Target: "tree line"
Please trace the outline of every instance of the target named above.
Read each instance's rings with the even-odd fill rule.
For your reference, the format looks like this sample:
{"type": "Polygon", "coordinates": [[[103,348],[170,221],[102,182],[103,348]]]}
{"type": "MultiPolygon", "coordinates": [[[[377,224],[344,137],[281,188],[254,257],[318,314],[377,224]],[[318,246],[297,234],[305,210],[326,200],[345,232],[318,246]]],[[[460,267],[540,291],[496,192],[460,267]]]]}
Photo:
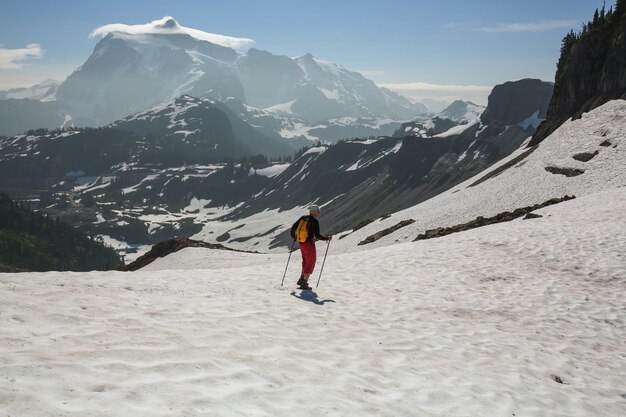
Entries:
{"type": "Polygon", "coordinates": [[[620,23],[621,19],[626,13],[626,0],[616,0],[615,9],[612,5],[607,11],[605,5],[600,9],[596,8],[593,18],[587,22],[583,22],[580,31],[571,30],[563,39],[560,51],[560,57],[557,64],[557,73],[563,74],[573,48],[577,44],[585,37],[591,33],[603,31],[607,28],[620,23]]]}
{"type": "Polygon", "coordinates": [[[122,264],[118,255],[112,248],[104,246],[102,242],[93,236],[83,235],[70,224],[41,212],[35,212],[24,204],[14,201],[6,194],[0,192],[0,272],[38,271],[61,270],[81,271],[114,269],[122,264]]]}

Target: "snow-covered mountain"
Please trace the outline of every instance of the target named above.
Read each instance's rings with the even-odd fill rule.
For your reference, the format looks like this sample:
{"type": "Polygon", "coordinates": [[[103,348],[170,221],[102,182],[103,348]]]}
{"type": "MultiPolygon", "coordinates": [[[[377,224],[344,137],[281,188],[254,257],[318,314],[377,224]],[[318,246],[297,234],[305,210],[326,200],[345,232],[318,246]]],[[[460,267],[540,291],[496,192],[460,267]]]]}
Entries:
{"type": "Polygon", "coordinates": [[[332,118],[313,122],[296,117],[285,115],[281,115],[269,110],[254,108],[234,98],[230,98],[222,102],[242,119],[267,135],[288,139],[295,144],[306,145],[319,141],[334,143],[342,139],[363,138],[371,136],[389,136],[401,125],[402,121],[386,117],[350,117],[332,118]]]}
{"type": "Polygon", "coordinates": [[[132,26],[104,28],[96,33],[103,36],[86,62],[69,76],[58,88],[56,98],[66,106],[68,112],[75,120],[99,125],[113,121],[185,94],[217,100],[225,100],[232,97],[253,107],[267,110],[275,114],[299,118],[312,122],[331,118],[352,117],[380,117],[409,118],[429,111],[423,104],[414,104],[398,94],[378,86],[358,73],[346,69],[339,65],[318,59],[309,54],[296,58],[276,55],[252,48],[245,53],[209,41],[192,30],[187,30],[169,16],[142,26],[141,34],[131,30],[132,26]]]}
{"type": "MultiPolygon", "coordinates": [[[[171,102],[120,120],[107,127],[49,131],[44,129],[33,130],[23,134],[0,139],[0,189],[12,189],[19,193],[30,194],[36,189],[72,190],[76,183],[87,184],[101,178],[108,184],[109,179],[132,172],[123,182],[135,184],[153,172],[166,172],[173,167],[186,172],[186,166],[202,165],[199,171],[206,172],[206,164],[222,162],[221,168],[226,165],[225,161],[256,156],[260,153],[271,156],[280,157],[294,153],[289,143],[279,138],[266,136],[240,119],[227,108],[209,100],[183,96],[171,102]]],[[[235,193],[223,193],[228,202],[232,198],[235,193]]]]}
{"type": "Polygon", "coordinates": [[[403,123],[393,136],[401,137],[407,135],[412,135],[418,137],[446,137],[454,134],[458,134],[475,125],[508,126],[513,126],[534,131],[541,121],[545,120],[554,85],[553,83],[535,79],[524,79],[516,81],[511,81],[495,86],[489,96],[487,107],[479,106],[471,102],[459,100],[455,101],[446,108],[434,116],[427,118],[419,118],[411,122],[403,123]]]}
{"type": "Polygon", "coordinates": [[[139,135],[157,135],[167,140],[171,138],[182,140],[186,142],[201,141],[207,146],[207,138],[212,138],[215,142],[211,144],[216,147],[216,151],[225,159],[238,156],[262,154],[270,157],[291,155],[296,148],[297,142],[286,140],[274,133],[267,135],[244,121],[229,108],[221,103],[205,98],[198,98],[184,95],[173,100],[127,117],[111,124],[111,127],[133,132],[139,135]],[[232,140],[230,132],[236,140],[232,140]]]}
{"type": "MultiPolygon", "coordinates": [[[[297,193],[290,201],[298,201],[290,209],[246,210],[246,205],[256,206],[254,202],[245,204],[216,221],[204,216],[203,230],[194,237],[211,241],[222,235],[221,243],[240,248],[267,250],[279,247],[282,251],[288,242],[287,227],[312,201],[324,207],[323,223],[326,231],[338,233],[338,240],[333,245],[336,251],[354,251],[369,236],[381,234],[381,238],[368,245],[376,247],[411,241],[426,230],[451,226],[472,220],[479,216],[487,217],[569,195],[583,196],[603,191],[626,187],[626,155],[621,149],[625,147],[626,129],[622,121],[626,114],[626,100],[616,100],[583,115],[582,119],[567,122],[536,148],[526,148],[530,134],[517,150],[499,162],[441,193],[433,190],[434,197],[421,200],[403,210],[380,211],[377,217],[367,215],[375,212],[370,205],[401,204],[420,194],[425,195],[442,181],[450,181],[450,176],[466,169],[462,164],[484,156],[498,141],[498,136],[483,146],[482,150],[473,151],[474,143],[461,156],[452,150],[430,167],[426,180],[419,186],[419,171],[402,170],[402,160],[423,160],[426,154],[410,154],[409,148],[428,140],[435,146],[449,140],[468,146],[461,138],[476,131],[471,129],[456,138],[398,140],[396,147],[389,143],[378,141],[359,145],[364,150],[352,152],[354,165],[344,165],[345,171],[366,174],[372,163],[392,166],[388,183],[381,177],[354,177],[354,185],[346,184],[347,195],[338,195],[331,192],[342,184],[335,173],[332,182],[323,176],[323,172],[313,168],[328,158],[337,158],[337,151],[319,149],[305,155],[280,174],[285,180],[300,181],[308,187],[292,187],[285,195],[280,188],[265,198],[261,195],[257,197],[267,208],[272,208],[270,197],[286,199],[289,193],[297,193]],[[400,178],[413,178],[416,185],[403,191],[400,178]],[[311,176],[319,178],[318,187],[306,195],[311,176]],[[445,162],[457,167],[436,173],[445,162]],[[366,153],[367,146],[380,147],[380,152],[366,153]],[[393,176],[394,169],[402,174],[398,177],[393,176]],[[376,162],[377,154],[384,157],[376,162]],[[397,227],[397,231],[384,233],[397,227]]],[[[346,143],[344,151],[357,144],[346,143]]],[[[507,133],[516,128],[508,127],[507,133]]]]}
{"type": "Polygon", "coordinates": [[[403,123],[394,134],[394,136],[401,137],[409,135],[417,137],[444,137],[461,133],[465,130],[480,123],[480,117],[486,108],[468,101],[456,100],[443,110],[434,116],[425,118],[419,118],[410,122],[403,123]]]}
{"type": "Polygon", "coordinates": [[[0,135],[16,135],[30,129],[43,128],[52,129],[62,127],[68,127],[72,125],[71,117],[63,109],[55,99],[59,82],[54,80],[47,80],[26,88],[15,88],[7,90],[0,90],[0,135]]]}
{"type": "Polygon", "coordinates": [[[365,117],[380,116],[406,118],[428,112],[427,108],[420,104],[414,104],[398,94],[380,87],[357,72],[350,71],[337,64],[321,60],[308,53],[300,57],[294,58],[279,56],[252,48],[238,59],[237,63],[245,93],[247,104],[257,108],[263,108],[279,115],[295,116],[313,122],[330,118],[347,117],[365,117]]]}
{"type": "MultiPolygon", "coordinates": [[[[341,141],[333,145],[310,148],[294,161],[271,164],[262,158],[243,160],[237,164],[227,163],[229,156],[238,158],[262,153],[277,156],[290,155],[297,140],[287,141],[275,133],[257,129],[261,118],[279,123],[274,129],[299,129],[303,136],[351,125],[352,119],[335,119],[332,123],[312,127],[301,119],[286,119],[263,110],[254,109],[234,99],[225,103],[184,95],[175,100],[119,120],[105,129],[21,135],[0,142],[0,186],[21,181],[25,190],[42,189],[44,181],[54,181],[52,188],[59,196],[70,192],[86,215],[82,221],[102,234],[131,245],[149,244],[172,235],[176,229],[187,234],[199,233],[205,224],[222,231],[215,236],[203,235],[205,239],[237,245],[244,241],[271,246],[281,245],[284,231],[275,224],[272,234],[256,230],[252,225],[279,212],[293,213],[312,201],[327,203],[325,219],[328,225],[338,230],[350,229],[365,219],[371,219],[413,206],[438,194],[480,172],[518,148],[533,132],[533,126],[507,125],[496,120],[486,125],[480,122],[480,108],[470,103],[457,102],[443,114],[456,120],[432,118],[435,129],[442,128],[432,137],[399,128],[394,137],[341,141]],[[235,232],[221,229],[234,222],[238,225],[245,219],[246,226],[235,232]],[[97,210],[85,209],[85,201],[97,210]],[[263,235],[262,243],[251,236],[263,235]],[[155,209],[162,214],[151,217],[155,209]],[[247,124],[240,115],[248,115],[247,124]],[[220,216],[220,225],[212,223],[220,216]]],[[[543,98],[532,105],[541,108],[543,98]]],[[[48,206],[63,207],[57,203],[48,206]]]]}
{"type": "Polygon", "coordinates": [[[469,101],[456,100],[437,115],[439,118],[452,120],[457,122],[460,124],[473,122],[480,118],[480,116],[486,107],[477,105],[469,101]]]}

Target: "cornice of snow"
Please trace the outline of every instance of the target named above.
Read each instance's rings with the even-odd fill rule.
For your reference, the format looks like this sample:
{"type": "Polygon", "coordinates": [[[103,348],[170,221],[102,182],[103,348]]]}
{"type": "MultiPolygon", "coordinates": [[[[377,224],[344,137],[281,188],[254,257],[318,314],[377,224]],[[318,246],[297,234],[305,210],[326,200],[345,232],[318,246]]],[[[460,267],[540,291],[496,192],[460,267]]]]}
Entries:
{"type": "Polygon", "coordinates": [[[175,19],[170,16],[166,16],[161,19],[155,20],[145,24],[130,25],[119,23],[108,24],[95,29],[89,34],[89,38],[93,38],[99,36],[103,37],[110,33],[113,34],[136,35],[161,35],[186,34],[200,40],[206,41],[226,47],[241,49],[251,46],[255,41],[248,38],[233,37],[224,35],[211,33],[196,29],[181,26],[175,19]]]}

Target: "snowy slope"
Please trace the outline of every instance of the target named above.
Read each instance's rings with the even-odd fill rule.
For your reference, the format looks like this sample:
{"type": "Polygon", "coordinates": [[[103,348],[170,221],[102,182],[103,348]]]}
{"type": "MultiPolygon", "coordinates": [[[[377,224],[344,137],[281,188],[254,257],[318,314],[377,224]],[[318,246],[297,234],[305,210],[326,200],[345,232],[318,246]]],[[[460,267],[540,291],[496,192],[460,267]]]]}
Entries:
{"type": "MultiPolygon", "coordinates": [[[[434,240],[401,244],[355,253],[329,256],[317,298],[279,287],[286,255],[244,254],[188,248],[135,273],[56,273],[0,274],[0,401],[7,416],[186,416],[203,415],[236,416],[404,415],[435,416],[577,416],[612,417],[626,415],[626,404],[622,383],[626,378],[624,289],[626,285],[626,189],[622,188],[577,199],[541,210],[544,218],[499,224],[434,240]]],[[[291,287],[299,271],[297,253],[288,272],[287,284],[291,287]]]]}
{"type": "Polygon", "coordinates": [[[420,233],[430,228],[443,227],[466,222],[480,216],[491,216],[503,211],[544,202],[550,198],[561,197],[567,194],[581,196],[604,190],[626,187],[626,123],[626,100],[614,100],[584,115],[581,119],[566,122],[527,157],[495,177],[487,179],[479,184],[471,186],[490,172],[528,151],[524,147],[488,170],[445,192],[417,206],[394,214],[388,218],[373,223],[340,241],[344,248],[352,247],[370,235],[406,219],[414,219],[416,222],[371,244],[377,246],[412,240],[420,233]],[[547,172],[545,167],[572,168],[584,170],[583,174],[572,177],[547,172]],[[596,151],[597,155],[587,162],[575,160],[573,156],[580,153],[596,151]],[[599,146],[607,141],[611,146],[599,146]]]}
{"type": "MultiPolygon", "coordinates": [[[[340,251],[354,251],[366,237],[408,219],[414,219],[414,223],[368,245],[373,247],[414,240],[417,235],[428,229],[450,226],[472,220],[479,216],[492,216],[501,212],[540,203],[552,198],[573,194],[579,197],[600,191],[626,186],[626,152],[626,126],[623,121],[626,116],[626,100],[616,100],[583,115],[582,119],[567,122],[524,159],[503,172],[474,186],[469,186],[528,151],[524,146],[480,174],[420,204],[379,219],[337,241],[334,249],[340,251]],[[546,172],[545,167],[574,168],[584,170],[583,174],[571,177],[546,172]],[[597,155],[586,163],[572,158],[575,154],[596,151],[597,155]],[[611,146],[599,146],[607,140],[611,146]]],[[[294,212],[262,212],[265,230],[275,232],[230,244],[245,249],[263,250],[270,247],[273,238],[294,222],[294,212]]],[[[242,236],[252,236],[246,229],[247,218],[222,224],[206,224],[205,230],[233,229],[239,226],[237,233],[242,236]]],[[[323,215],[320,221],[324,232],[338,233],[343,231],[325,229],[323,215]]],[[[475,158],[479,155],[473,153],[461,156],[465,158],[475,158]]],[[[207,234],[201,234],[200,238],[212,239],[207,234]]],[[[317,201],[322,205],[328,201],[317,201]]],[[[276,250],[285,250],[282,246],[276,250]]]]}

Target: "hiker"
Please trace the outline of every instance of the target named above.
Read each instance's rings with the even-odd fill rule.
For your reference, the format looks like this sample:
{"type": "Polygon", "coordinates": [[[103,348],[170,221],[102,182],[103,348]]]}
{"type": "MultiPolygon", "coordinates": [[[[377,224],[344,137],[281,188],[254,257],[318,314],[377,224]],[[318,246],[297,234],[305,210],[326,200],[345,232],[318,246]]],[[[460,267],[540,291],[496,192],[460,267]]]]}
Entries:
{"type": "Polygon", "coordinates": [[[310,290],[311,288],[308,284],[308,280],[314,269],[316,261],[316,253],[315,240],[323,240],[327,241],[332,239],[332,235],[325,236],[320,234],[320,228],[317,218],[321,213],[320,208],[316,205],[311,205],[309,209],[309,215],[303,216],[295,222],[291,229],[291,235],[294,240],[298,241],[302,257],[302,270],[301,275],[297,283],[300,289],[310,290]]]}

